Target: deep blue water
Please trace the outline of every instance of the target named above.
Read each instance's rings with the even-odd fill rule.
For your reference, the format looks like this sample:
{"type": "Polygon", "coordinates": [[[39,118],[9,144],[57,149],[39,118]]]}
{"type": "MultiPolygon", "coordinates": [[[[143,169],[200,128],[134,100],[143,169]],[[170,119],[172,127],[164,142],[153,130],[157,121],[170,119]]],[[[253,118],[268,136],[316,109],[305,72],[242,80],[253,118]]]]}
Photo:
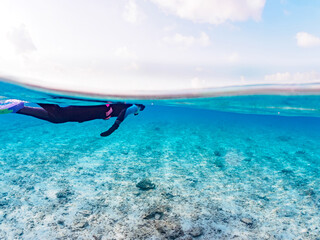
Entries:
{"type": "MultiPolygon", "coordinates": [[[[200,105],[184,107],[169,106],[164,102],[153,101],[154,105],[148,102],[145,110],[137,116],[129,116],[115,133],[104,139],[98,135],[110,126],[114,120],[98,120],[82,123],[53,124],[30,117],[17,114],[0,115],[0,239],[316,239],[320,234],[320,191],[319,187],[320,153],[320,118],[303,116],[283,116],[273,112],[269,115],[244,114],[202,109],[200,105]],[[135,184],[144,179],[149,179],[156,187],[147,191],[140,190],[135,184]]],[[[305,107],[308,97],[299,96],[291,105],[305,107]]],[[[260,102],[271,105],[264,96],[255,96],[260,102]]],[[[70,104],[68,99],[59,99],[61,103],[70,104]]],[[[314,100],[312,109],[320,109],[314,100]]],[[[254,106],[246,100],[242,105],[254,106]]]]}

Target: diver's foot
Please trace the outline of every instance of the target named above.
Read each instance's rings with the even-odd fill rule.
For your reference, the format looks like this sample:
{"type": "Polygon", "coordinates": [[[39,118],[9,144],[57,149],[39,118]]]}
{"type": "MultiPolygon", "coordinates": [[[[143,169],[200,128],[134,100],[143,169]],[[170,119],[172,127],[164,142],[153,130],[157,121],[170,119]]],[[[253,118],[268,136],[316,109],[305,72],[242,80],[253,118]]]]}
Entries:
{"type": "Polygon", "coordinates": [[[19,100],[13,99],[8,99],[10,100],[0,101],[0,114],[13,113],[15,113],[22,109],[24,106],[24,102],[19,100]]]}

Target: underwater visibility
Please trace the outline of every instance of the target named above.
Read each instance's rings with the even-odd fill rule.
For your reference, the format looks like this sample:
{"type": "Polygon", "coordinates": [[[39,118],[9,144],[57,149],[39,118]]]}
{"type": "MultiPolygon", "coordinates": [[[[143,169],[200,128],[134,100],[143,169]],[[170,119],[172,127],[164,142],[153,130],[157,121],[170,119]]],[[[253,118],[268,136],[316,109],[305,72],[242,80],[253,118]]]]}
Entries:
{"type": "Polygon", "coordinates": [[[0,81],[1,93],[1,102],[13,98],[26,101],[25,106],[38,106],[34,103],[88,106],[113,102],[143,103],[146,107],[138,116],[129,115],[116,132],[102,139],[99,134],[113,124],[114,120],[95,120],[87,122],[55,124],[28,116],[12,113],[0,115],[0,239],[185,239],[318,239],[320,235],[320,174],[320,117],[320,95],[253,95],[161,100],[138,100],[86,98],[37,91],[0,81]]]}

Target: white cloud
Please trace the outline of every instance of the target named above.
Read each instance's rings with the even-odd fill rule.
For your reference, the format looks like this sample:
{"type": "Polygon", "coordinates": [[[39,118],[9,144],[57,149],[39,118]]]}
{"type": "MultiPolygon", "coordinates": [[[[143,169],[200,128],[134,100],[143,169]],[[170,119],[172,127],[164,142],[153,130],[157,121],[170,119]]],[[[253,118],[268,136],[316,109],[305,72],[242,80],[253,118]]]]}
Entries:
{"type": "Polygon", "coordinates": [[[122,61],[122,66],[124,70],[128,71],[135,70],[139,70],[140,67],[136,61],[138,59],[136,55],[133,51],[131,51],[125,46],[124,46],[116,49],[114,53],[115,56],[122,61]]]}
{"type": "Polygon", "coordinates": [[[195,71],[198,72],[203,72],[204,69],[203,68],[198,66],[198,67],[195,68],[195,71]]]}
{"type": "Polygon", "coordinates": [[[125,70],[139,70],[140,66],[135,62],[133,61],[129,63],[125,68],[125,70]]]}
{"type": "Polygon", "coordinates": [[[131,51],[125,46],[121,47],[120,47],[115,50],[114,55],[119,58],[127,60],[135,59],[137,58],[135,53],[131,51]]]}
{"type": "Polygon", "coordinates": [[[163,30],[166,32],[170,32],[175,30],[177,27],[177,25],[175,24],[170,25],[166,26],[163,30]]]}
{"type": "Polygon", "coordinates": [[[181,18],[191,20],[195,22],[215,24],[221,24],[227,21],[245,21],[249,19],[253,19],[257,21],[261,19],[262,12],[265,4],[266,0],[223,0],[225,1],[217,0],[150,0],[161,8],[168,12],[178,16],[181,18]]]}
{"type": "Polygon", "coordinates": [[[197,40],[200,44],[201,45],[205,47],[205,46],[209,46],[210,44],[210,39],[208,35],[206,33],[202,32],[201,32],[200,36],[197,40]]]}
{"type": "Polygon", "coordinates": [[[297,45],[301,47],[311,47],[320,46],[320,38],[305,32],[298,32],[296,35],[297,45]]]}
{"type": "Polygon", "coordinates": [[[233,63],[235,63],[239,61],[240,59],[240,57],[238,53],[236,52],[234,52],[227,57],[228,62],[233,63]]]}
{"type": "Polygon", "coordinates": [[[177,33],[175,35],[168,37],[168,36],[163,38],[163,41],[169,44],[180,45],[187,47],[190,47],[194,45],[199,45],[205,47],[209,45],[210,45],[210,39],[208,35],[206,33],[202,32],[199,37],[189,36],[187,36],[177,33]]]}
{"type": "Polygon", "coordinates": [[[190,82],[191,86],[191,88],[202,88],[206,87],[206,81],[203,79],[197,78],[199,77],[195,77],[193,78],[192,78],[190,82]]]}
{"type": "Polygon", "coordinates": [[[193,45],[195,41],[195,38],[192,36],[185,36],[178,33],[177,32],[174,36],[168,37],[163,38],[163,40],[167,43],[171,44],[175,44],[189,46],[193,45]]]}
{"type": "Polygon", "coordinates": [[[312,71],[310,72],[306,72],[288,73],[290,72],[279,73],[268,75],[265,76],[265,81],[275,83],[280,83],[278,84],[285,83],[304,83],[311,82],[320,81],[320,75],[318,72],[312,71]]]}
{"type": "Polygon", "coordinates": [[[20,25],[20,27],[12,29],[7,35],[8,40],[12,43],[15,49],[16,53],[21,54],[29,53],[30,52],[35,51],[37,50],[27,29],[25,25],[20,25]]]}
{"type": "Polygon", "coordinates": [[[123,15],[124,19],[128,22],[134,24],[136,24],[142,21],[145,17],[145,15],[136,3],[135,0],[130,0],[126,3],[123,15]]]}

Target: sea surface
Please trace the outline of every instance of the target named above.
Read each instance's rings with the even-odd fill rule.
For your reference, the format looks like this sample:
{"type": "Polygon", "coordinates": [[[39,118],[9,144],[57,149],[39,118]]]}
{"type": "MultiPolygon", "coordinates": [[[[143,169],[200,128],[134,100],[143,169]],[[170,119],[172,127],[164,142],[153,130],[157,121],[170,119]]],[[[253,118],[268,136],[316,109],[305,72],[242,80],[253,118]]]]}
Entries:
{"type": "MultiPolygon", "coordinates": [[[[273,95],[252,95],[194,99],[148,100],[139,101],[147,106],[138,116],[129,116],[113,134],[105,138],[98,136],[113,124],[114,119],[75,123],[54,124],[19,114],[0,114],[0,239],[102,239],[176,239],[180,240],[203,239],[320,239],[320,95],[285,96],[273,95]]],[[[71,104],[84,105],[101,104],[105,99],[84,99],[39,92],[0,82],[0,100],[14,98],[29,101],[25,105],[35,106],[35,102],[58,103],[62,106],[71,104]]]]}

